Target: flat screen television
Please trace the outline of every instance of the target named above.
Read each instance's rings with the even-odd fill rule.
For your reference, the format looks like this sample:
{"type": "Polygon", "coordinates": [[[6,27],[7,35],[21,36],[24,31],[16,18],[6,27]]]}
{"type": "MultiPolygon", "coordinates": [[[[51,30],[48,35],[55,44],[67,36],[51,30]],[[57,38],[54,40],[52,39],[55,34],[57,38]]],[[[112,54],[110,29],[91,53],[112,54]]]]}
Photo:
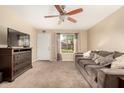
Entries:
{"type": "Polygon", "coordinates": [[[9,28],[7,28],[7,41],[8,47],[30,47],[30,35],[23,33],[13,29],[9,28]]]}

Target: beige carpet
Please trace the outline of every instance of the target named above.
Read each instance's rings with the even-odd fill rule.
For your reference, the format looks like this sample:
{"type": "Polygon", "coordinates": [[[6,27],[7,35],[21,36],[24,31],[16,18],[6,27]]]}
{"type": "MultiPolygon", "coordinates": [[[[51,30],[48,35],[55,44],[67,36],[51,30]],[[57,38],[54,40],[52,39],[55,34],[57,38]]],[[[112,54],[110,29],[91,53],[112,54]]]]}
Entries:
{"type": "Polygon", "coordinates": [[[37,61],[39,62],[34,62],[33,64],[33,68],[27,71],[23,74],[17,78],[16,77],[15,81],[11,82],[4,82],[0,84],[0,87],[9,88],[85,88],[89,87],[89,86],[85,80],[81,75],[79,71],[76,68],[73,62],[49,62],[37,61]]]}

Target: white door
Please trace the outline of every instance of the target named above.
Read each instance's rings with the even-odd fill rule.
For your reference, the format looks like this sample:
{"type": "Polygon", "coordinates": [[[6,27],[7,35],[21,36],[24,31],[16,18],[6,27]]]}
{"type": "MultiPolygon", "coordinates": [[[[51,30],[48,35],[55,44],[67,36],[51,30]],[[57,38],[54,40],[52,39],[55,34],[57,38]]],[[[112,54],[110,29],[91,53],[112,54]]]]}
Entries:
{"type": "Polygon", "coordinates": [[[37,56],[38,60],[50,60],[51,58],[51,34],[47,33],[39,33],[37,37],[37,56]]]}

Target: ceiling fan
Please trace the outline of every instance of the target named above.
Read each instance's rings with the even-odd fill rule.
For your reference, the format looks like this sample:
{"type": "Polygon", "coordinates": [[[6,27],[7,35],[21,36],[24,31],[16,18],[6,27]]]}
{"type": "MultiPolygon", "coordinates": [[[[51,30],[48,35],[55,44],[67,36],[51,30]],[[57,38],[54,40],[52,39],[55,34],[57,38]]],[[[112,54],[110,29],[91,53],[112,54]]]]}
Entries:
{"type": "Polygon", "coordinates": [[[71,22],[74,23],[78,22],[73,18],[69,16],[79,13],[80,13],[84,10],[81,8],[80,8],[67,12],[65,10],[65,5],[54,5],[57,10],[59,13],[59,15],[56,15],[44,16],[44,18],[48,18],[59,17],[58,25],[59,24],[60,24],[66,20],[64,19],[66,19],[71,22]]]}

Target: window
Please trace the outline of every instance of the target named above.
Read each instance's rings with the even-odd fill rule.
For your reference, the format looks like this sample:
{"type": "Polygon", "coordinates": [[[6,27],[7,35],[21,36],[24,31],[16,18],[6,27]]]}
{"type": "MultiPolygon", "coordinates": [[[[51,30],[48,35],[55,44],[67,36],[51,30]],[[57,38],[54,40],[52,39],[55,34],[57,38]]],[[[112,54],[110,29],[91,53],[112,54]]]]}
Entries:
{"type": "Polygon", "coordinates": [[[75,34],[60,34],[60,52],[63,53],[74,53],[75,51],[75,34]]]}

